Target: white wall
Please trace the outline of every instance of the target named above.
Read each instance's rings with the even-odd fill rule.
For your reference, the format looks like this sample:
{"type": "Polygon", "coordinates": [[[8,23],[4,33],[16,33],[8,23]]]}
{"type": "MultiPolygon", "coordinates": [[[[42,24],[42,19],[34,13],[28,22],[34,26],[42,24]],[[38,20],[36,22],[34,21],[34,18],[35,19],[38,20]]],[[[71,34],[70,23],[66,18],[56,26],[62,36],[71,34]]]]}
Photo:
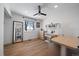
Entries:
{"type": "Polygon", "coordinates": [[[19,21],[23,22],[23,40],[26,40],[36,38],[38,37],[38,35],[40,28],[36,28],[36,23],[37,21],[40,22],[39,20],[35,21],[34,20],[35,24],[34,22],[35,28],[36,29],[30,32],[25,31],[25,20],[29,20],[26,18],[21,18],[23,17],[17,14],[13,13],[12,16],[12,18],[9,18],[9,16],[5,15],[4,19],[5,17],[5,35],[4,44],[7,44],[12,42],[12,30],[13,24],[12,26],[14,20],[15,21],[19,21]]]}
{"type": "Polygon", "coordinates": [[[57,5],[60,7],[56,8],[52,7],[55,5],[50,4],[52,5],[48,6],[48,8],[44,9],[47,11],[47,15],[45,19],[44,18],[43,27],[45,30],[45,25],[52,23],[50,22],[57,23],[61,23],[62,29],[62,33],[64,33],[66,35],[75,36],[79,36],[79,25],[78,27],[79,23],[79,4],[67,4],[57,5]]]}
{"type": "Polygon", "coordinates": [[[12,23],[11,18],[6,12],[5,10],[4,17],[4,44],[11,43],[12,41],[12,23]]]}
{"type": "Polygon", "coordinates": [[[0,3],[0,56],[3,55],[3,42],[4,36],[3,38],[4,33],[3,35],[4,31],[3,33],[4,29],[4,9],[2,5],[0,3]]]}
{"type": "Polygon", "coordinates": [[[19,21],[23,22],[23,39],[26,40],[36,38],[38,37],[38,33],[40,28],[36,28],[36,23],[37,21],[40,22],[39,20],[35,21],[33,20],[35,23],[34,22],[35,28],[36,29],[30,32],[25,31],[25,20],[28,20],[28,18],[21,18],[23,17],[15,14],[13,14],[12,22],[13,21],[19,21]]]}

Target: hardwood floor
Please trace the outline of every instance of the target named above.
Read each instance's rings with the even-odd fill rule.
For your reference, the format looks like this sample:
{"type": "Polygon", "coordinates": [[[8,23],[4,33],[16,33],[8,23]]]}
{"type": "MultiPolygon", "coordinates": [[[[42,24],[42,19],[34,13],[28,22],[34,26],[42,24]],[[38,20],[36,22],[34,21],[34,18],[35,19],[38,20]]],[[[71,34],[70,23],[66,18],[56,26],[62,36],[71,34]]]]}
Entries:
{"type": "Polygon", "coordinates": [[[59,56],[60,54],[60,49],[57,45],[52,43],[48,44],[48,43],[40,39],[34,39],[30,41],[26,41],[14,44],[6,45],[4,47],[4,55],[7,56],[59,56]]]}

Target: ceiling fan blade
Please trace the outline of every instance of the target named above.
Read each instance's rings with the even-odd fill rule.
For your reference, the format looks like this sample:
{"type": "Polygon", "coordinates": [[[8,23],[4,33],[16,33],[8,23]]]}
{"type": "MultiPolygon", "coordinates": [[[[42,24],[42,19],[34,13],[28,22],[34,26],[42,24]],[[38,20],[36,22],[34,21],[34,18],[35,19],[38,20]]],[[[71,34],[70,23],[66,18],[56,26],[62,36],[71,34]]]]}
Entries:
{"type": "Polygon", "coordinates": [[[46,16],[48,14],[40,13],[42,15],[46,16]]]}
{"type": "Polygon", "coordinates": [[[39,14],[40,13],[37,13],[32,16],[35,16],[39,14]]]}
{"type": "Polygon", "coordinates": [[[38,8],[38,12],[41,13],[41,8],[39,4],[38,8]]]}
{"type": "Polygon", "coordinates": [[[38,9],[38,13],[37,13],[32,16],[41,15],[47,16],[46,15],[48,14],[41,13],[41,8],[39,4],[38,9]]]}

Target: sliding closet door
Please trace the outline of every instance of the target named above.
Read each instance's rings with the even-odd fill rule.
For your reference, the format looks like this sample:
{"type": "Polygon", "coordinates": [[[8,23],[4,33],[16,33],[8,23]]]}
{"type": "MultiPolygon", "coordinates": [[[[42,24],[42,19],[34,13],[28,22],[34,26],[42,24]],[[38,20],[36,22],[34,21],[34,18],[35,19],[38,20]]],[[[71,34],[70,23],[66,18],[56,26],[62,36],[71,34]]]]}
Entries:
{"type": "Polygon", "coordinates": [[[23,40],[23,22],[17,21],[13,21],[13,43],[20,42],[24,41],[23,40]]]}

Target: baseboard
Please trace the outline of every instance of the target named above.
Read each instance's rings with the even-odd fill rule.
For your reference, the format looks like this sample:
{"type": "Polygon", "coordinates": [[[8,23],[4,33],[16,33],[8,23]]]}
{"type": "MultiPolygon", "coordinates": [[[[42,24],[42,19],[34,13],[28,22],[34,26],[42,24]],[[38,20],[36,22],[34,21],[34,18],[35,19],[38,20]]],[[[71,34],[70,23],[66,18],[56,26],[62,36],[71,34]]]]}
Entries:
{"type": "Polygon", "coordinates": [[[4,44],[4,46],[10,45],[14,43],[6,43],[8,44],[4,44]]]}

